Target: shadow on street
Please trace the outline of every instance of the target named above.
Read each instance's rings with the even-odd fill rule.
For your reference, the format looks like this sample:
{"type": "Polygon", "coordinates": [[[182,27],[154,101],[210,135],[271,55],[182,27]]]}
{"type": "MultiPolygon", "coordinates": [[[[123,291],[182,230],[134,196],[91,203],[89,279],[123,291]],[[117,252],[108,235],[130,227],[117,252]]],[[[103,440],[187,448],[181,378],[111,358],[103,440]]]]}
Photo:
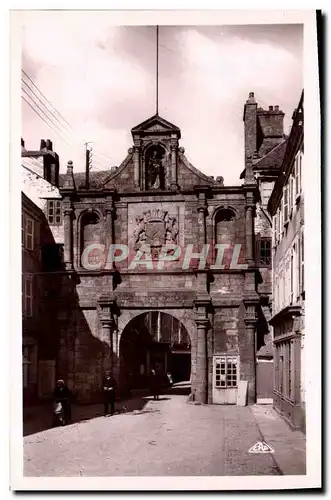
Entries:
{"type": "MultiPolygon", "coordinates": [[[[23,437],[51,429],[53,416],[52,412],[53,406],[51,401],[38,406],[30,407],[24,409],[23,429],[23,437]]],[[[128,399],[116,401],[115,412],[117,414],[131,413],[134,415],[150,412],[158,412],[158,408],[144,409],[148,402],[155,401],[148,390],[140,390],[138,391],[132,391],[132,396],[128,399]]],[[[72,419],[69,425],[80,422],[88,421],[95,418],[104,416],[104,408],[102,403],[91,405],[84,405],[72,404],[72,419]]],[[[158,401],[165,401],[171,398],[166,396],[177,395],[189,396],[190,392],[190,383],[179,383],[167,388],[161,389],[158,401]]]]}

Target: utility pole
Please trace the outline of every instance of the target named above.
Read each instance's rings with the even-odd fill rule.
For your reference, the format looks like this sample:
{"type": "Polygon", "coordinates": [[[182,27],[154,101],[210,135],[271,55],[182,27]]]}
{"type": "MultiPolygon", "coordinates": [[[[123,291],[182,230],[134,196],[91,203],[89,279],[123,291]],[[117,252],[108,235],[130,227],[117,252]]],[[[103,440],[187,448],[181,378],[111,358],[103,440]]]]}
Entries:
{"type": "Polygon", "coordinates": [[[86,152],[86,160],[85,179],[85,185],[86,189],[89,189],[89,172],[91,168],[92,162],[92,148],[89,148],[89,146],[91,143],[92,142],[87,142],[86,144],[85,142],[86,152]]]}

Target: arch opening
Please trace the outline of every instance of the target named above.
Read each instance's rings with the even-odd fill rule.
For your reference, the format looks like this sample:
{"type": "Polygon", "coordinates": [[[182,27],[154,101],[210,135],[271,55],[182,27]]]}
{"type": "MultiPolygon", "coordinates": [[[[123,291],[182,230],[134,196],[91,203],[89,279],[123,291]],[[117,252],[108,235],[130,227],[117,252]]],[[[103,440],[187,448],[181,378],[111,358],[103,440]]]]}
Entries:
{"type": "Polygon", "coordinates": [[[158,311],[151,311],[141,314],[132,319],[125,327],[121,336],[120,345],[120,369],[121,385],[129,389],[144,389],[149,387],[149,376],[152,369],[157,371],[162,385],[167,386],[169,382],[167,374],[171,374],[172,382],[189,382],[191,375],[191,341],[186,328],[181,321],[169,314],[158,311]]]}

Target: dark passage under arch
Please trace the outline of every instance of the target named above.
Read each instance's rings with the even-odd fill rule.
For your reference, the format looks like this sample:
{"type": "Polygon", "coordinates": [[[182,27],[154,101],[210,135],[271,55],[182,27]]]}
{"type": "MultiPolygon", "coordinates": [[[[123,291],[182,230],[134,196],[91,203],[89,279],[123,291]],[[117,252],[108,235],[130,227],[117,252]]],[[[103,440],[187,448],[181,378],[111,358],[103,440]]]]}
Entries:
{"type": "Polygon", "coordinates": [[[171,315],[158,311],[151,311],[139,315],[131,320],[125,328],[122,334],[120,344],[120,360],[121,366],[120,370],[122,385],[129,385],[131,389],[147,388],[149,384],[150,369],[155,369],[163,376],[165,385],[167,381],[167,373],[171,373],[174,382],[186,381],[190,380],[191,370],[191,342],[186,328],[178,319],[171,315]]]}

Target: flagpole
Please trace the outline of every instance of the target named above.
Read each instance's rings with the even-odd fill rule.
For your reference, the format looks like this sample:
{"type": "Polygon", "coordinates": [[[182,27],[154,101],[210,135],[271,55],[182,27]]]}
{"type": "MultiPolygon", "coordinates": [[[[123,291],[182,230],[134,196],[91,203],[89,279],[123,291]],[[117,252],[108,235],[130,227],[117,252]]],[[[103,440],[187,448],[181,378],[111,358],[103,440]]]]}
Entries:
{"type": "Polygon", "coordinates": [[[156,29],[156,115],[158,115],[158,76],[159,68],[158,70],[159,60],[159,27],[157,24],[156,29]]]}

